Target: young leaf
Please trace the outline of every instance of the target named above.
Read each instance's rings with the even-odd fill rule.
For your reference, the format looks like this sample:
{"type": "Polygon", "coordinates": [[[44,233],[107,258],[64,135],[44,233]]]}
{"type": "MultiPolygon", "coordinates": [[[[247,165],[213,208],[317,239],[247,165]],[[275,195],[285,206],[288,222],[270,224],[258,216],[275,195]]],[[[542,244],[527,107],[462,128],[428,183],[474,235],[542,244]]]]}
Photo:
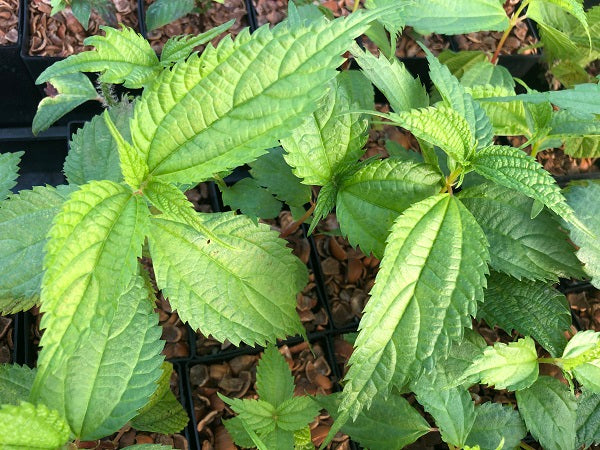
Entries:
{"type": "Polygon", "coordinates": [[[460,82],[462,86],[470,88],[483,85],[492,86],[510,90],[514,89],[515,83],[512,76],[506,67],[493,64],[488,60],[486,59],[476,63],[466,69],[460,79],[460,82]]]}
{"type": "Polygon", "coordinates": [[[581,395],[578,398],[576,427],[577,431],[577,447],[588,447],[600,443],[600,395],[599,395],[583,388],[581,395]]]}
{"type": "MultiPolygon", "coordinates": [[[[494,135],[506,136],[529,135],[529,129],[526,124],[525,109],[522,101],[503,102],[495,102],[481,101],[480,104],[492,124],[494,135]]],[[[464,89],[476,100],[489,98],[514,95],[514,90],[502,86],[482,85],[478,85],[473,87],[464,89]]]]}
{"type": "Polygon", "coordinates": [[[527,430],[519,412],[509,405],[502,405],[498,403],[487,402],[475,407],[476,417],[465,444],[472,446],[478,445],[483,450],[494,450],[498,449],[505,450],[515,449],[519,446],[520,442],[527,434],[527,430]]]}
{"type": "Polygon", "coordinates": [[[526,389],[517,391],[516,395],[519,411],[533,437],[545,448],[564,450],[571,450],[575,448],[576,430],[576,413],[577,403],[575,397],[568,387],[557,379],[547,376],[540,376],[534,384],[526,389]]]}
{"type": "Polygon", "coordinates": [[[600,157],[600,137],[594,136],[592,137],[578,137],[565,139],[564,153],[575,158],[596,158],[600,157]]]}
{"type": "Polygon", "coordinates": [[[148,31],[151,31],[155,29],[168,24],[192,12],[195,6],[195,0],[157,0],[149,6],[146,12],[146,23],[148,31]]]}
{"type": "Polygon", "coordinates": [[[165,181],[185,183],[197,182],[210,178],[214,174],[254,160],[304,121],[317,106],[317,100],[323,96],[323,88],[337,73],[334,69],[343,61],[340,56],[350,45],[353,39],[365,31],[369,22],[385,14],[395,13],[394,8],[390,7],[371,12],[356,14],[329,22],[321,21],[296,28],[283,23],[271,30],[264,26],[251,35],[245,30],[233,41],[225,37],[216,48],[209,46],[200,57],[193,55],[187,60],[162,73],[136,104],[134,118],[131,124],[133,144],[146,156],[151,175],[165,181]],[[246,75],[261,73],[259,78],[246,75]]]}
{"type": "Polygon", "coordinates": [[[294,393],[294,380],[287,361],[274,345],[268,345],[264,351],[257,368],[256,377],[256,387],[257,393],[262,400],[266,401],[277,408],[286,401],[292,398],[294,393]]]}
{"type": "Polygon", "coordinates": [[[535,159],[527,155],[522,151],[513,147],[493,145],[478,152],[474,157],[473,166],[477,173],[501,185],[518,191],[534,199],[539,201],[568,222],[582,229],[581,223],[565,200],[558,186],[552,178],[535,159]]]}
{"type": "Polygon", "coordinates": [[[37,186],[30,190],[23,190],[19,194],[10,196],[8,200],[0,203],[0,271],[2,275],[0,279],[0,311],[6,314],[27,310],[39,302],[43,269],[44,249],[47,234],[50,229],[53,220],[67,198],[77,188],[72,186],[46,187],[37,186]]]}
{"type": "Polygon", "coordinates": [[[162,374],[157,383],[158,387],[148,402],[139,412],[131,422],[132,427],[138,430],[154,432],[165,434],[177,433],[184,429],[189,420],[186,412],[171,390],[170,385],[170,381],[173,370],[173,365],[165,361],[162,365],[162,374]]]}
{"type": "Polygon", "coordinates": [[[80,73],[70,73],[65,75],[55,76],[48,79],[49,83],[56,89],[57,94],[53,96],[44,98],[40,103],[32,124],[32,130],[35,135],[47,129],[56,121],[66,114],[87,101],[96,99],[98,94],[87,76],[80,73]]]}
{"type": "Polygon", "coordinates": [[[207,43],[222,33],[228,30],[234,23],[234,19],[198,35],[184,35],[171,37],[164,45],[161,54],[160,63],[164,66],[169,66],[177,62],[185,59],[193,52],[194,48],[207,43]]]}
{"type": "Polygon", "coordinates": [[[483,317],[490,327],[497,326],[509,333],[514,329],[523,335],[532,337],[554,356],[561,355],[566,344],[566,340],[563,333],[571,327],[571,317],[569,305],[564,295],[545,283],[528,281],[519,281],[497,272],[493,272],[488,279],[488,286],[485,292],[485,300],[478,313],[478,317],[483,317]]]}
{"type": "Polygon", "coordinates": [[[342,233],[347,236],[352,246],[360,246],[362,251],[366,254],[372,253],[381,259],[383,255],[387,237],[393,223],[400,213],[413,204],[439,192],[441,178],[439,172],[432,166],[403,161],[396,158],[371,161],[356,172],[343,180],[338,191],[336,212],[342,233]],[[390,192],[397,193],[390,197],[390,192]]]}
{"type": "MultiPolygon", "coordinates": [[[[32,393],[32,399],[51,405],[63,414],[75,436],[85,440],[99,439],[120,428],[137,415],[137,411],[144,406],[157,388],[156,381],[160,376],[163,357],[160,353],[165,343],[160,340],[161,330],[158,326],[158,319],[149,300],[149,292],[143,278],[136,275],[112,308],[112,320],[99,320],[95,316],[77,317],[77,323],[66,330],[64,338],[58,342],[58,349],[45,346],[40,354],[39,366],[32,393]]],[[[42,342],[47,345],[51,339],[57,339],[56,326],[52,325],[45,332],[42,342]]]]}
{"type": "Polygon", "coordinates": [[[16,180],[18,176],[18,166],[22,155],[23,157],[24,152],[20,152],[0,154],[0,202],[6,199],[11,192],[11,190],[16,184],[16,180]]]}
{"type": "Polygon", "coordinates": [[[309,236],[314,230],[319,222],[323,219],[332,211],[335,206],[338,189],[335,182],[332,181],[322,186],[318,194],[312,220],[308,232],[309,236]]]}
{"type": "Polygon", "coordinates": [[[580,383],[589,390],[600,395],[600,334],[588,330],[576,333],[566,346],[561,359],[560,365],[565,371],[572,372],[580,383]]]}
{"type": "Polygon", "coordinates": [[[454,109],[444,104],[437,107],[422,108],[400,113],[391,113],[387,116],[394,124],[402,127],[413,133],[416,137],[440,148],[458,162],[463,163],[467,161],[475,149],[476,143],[475,138],[466,119],[454,109]]]}
{"type": "Polygon", "coordinates": [[[465,374],[467,376],[478,373],[482,382],[497,389],[520,390],[530,386],[538,379],[539,367],[535,346],[535,342],[529,336],[508,344],[499,342],[485,349],[482,355],[474,361],[465,374]]]}
{"type": "Polygon", "coordinates": [[[301,429],[312,422],[319,413],[320,409],[319,405],[309,396],[300,396],[291,398],[279,405],[276,410],[277,418],[277,426],[284,430],[294,432],[301,429]]]}
{"type": "Polygon", "coordinates": [[[22,366],[14,364],[2,364],[0,367],[0,400],[1,404],[5,404],[18,405],[20,401],[28,399],[37,369],[32,369],[25,365],[22,366]]]}
{"type": "MultiPolygon", "coordinates": [[[[600,193],[600,182],[587,181],[580,184],[572,184],[565,192],[568,204],[573,208],[578,219],[586,225],[595,235],[600,235],[600,205],[598,200],[600,193]]],[[[580,247],[577,252],[577,256],[584,264],[584,270],[591,278],[592,284],[600,289],[600,242],[597,237],[591,237],[569,223],[565,224],[570,231],[570,236],[574,243],[580,247]]]]}
{"type": "Polygon", "coordinates": [[[311,190],[309,186],[303,185],[297,177],[293,174],[289,165],[285,162],[283,149],[280,147],[269,149],[267,154],[263,155],[251,164],[250,173],[257,183],[265,188],[280,200],[291,206],[297,206],[301,207],[305,204],[310,202],[311,198],[311,190]]]}
{"type": "Polygon", "coordinates": [[[489,60],[483,51],[468,51],[468,50],[456,52],[446,49],[441,52],[437,57],[442,64],[447,67],[451,74],[460,79],[467,70],[480,62],[489,60]]]}
{"type": "MultiPolygon", "coordinates": [[[[124,181],[121,172],[117,144],[111,134],[104,119],[101,115],[95,116],[74,134],[70,143],[70,148],[64,164],[64,172],[70,184],[77,184],[81,185],[93,180],[108,180],[116,182],[124,181]]],[[[118,131],[125,140],[130,141],[129,123],[133,110],[133,105],[127,101],[123,101],[115,107],[110,108],[108,112],[118,131]]]]}
{"type": "Polygon", "coordinates": [[[391,61],[381,55],[377,57],[370,52],[361,50],[353,47],[352,52],[356,61],[365,75],[384,95],[395,112],[407,111],[413,109],[425,107],[429,106],[429,97],[425,88],[418,79],[413,78],[402,62],[395,58],[391,61]]]}
{"type": "Polygon", "coordinates": [[[260,399],[249,399],[229,398],[218,392],[219,398],[229,405],[234,412],[238,415],[240,421],[244,424],[244,428],[255,431],[259,436],[263,436],[274,431],[277,426],[277,422],[274,417],[276,414],[276,408],[269,403],[260,399]]]}
{"type": "Polygon", "coordinates": [[[244,178],[230,187],[224,186],[219,187],[222,193],[223,203],[235,210],[239,210],[244,214],[253,218],[271,219],[277,217],[283,205],[266,189],[260,186],[256,180],[252,178],[244,178]]]}
{"type": "Polygon", "coordinates": [[[9,405],[2,405],[0,409],[0,447],[7,450],[18,449],[45,450],[55,450],[62,447],[69,440],[70,434],[69,426],[56,410],[50,409],[43,404],[35,405],[23,401],[19,406],[9,405]]]}
{"type": "Polygon", "coordinates": [[[477,302],[482,300],[488,256],[486,237],[468,210],[453,196],[442,194],[425,199],[406,210],[394,223],[371,297],[362,319],[355,351],[350,359],[351,364],[340,410],[348,416],[356,417],[364,406],[368,406],[376,393],[386,394],[393,377],[396,385],[401,386],[423,366],[431,368],[436,358],[448,352],[451,342],[460,339],[464,328],[470,325],[469,315],[476,314],[477,302]]]}
{"type": "MultiPolygon", "coordinates": [[[[351,436],[353,441],[358,442],[361,446],[374,450],[400,450],[416,441],[417,439],[430,431],[430,426],[420,413],[412,407],[406,399],[393,391],[387,399],[379,395],[374,398],[370,409],[361,411],[355,422],[348,422],[342,428],[342,432],[351,436]]],[[[332,395],[315,397],[317,401],[337,420],[340,394],[330,394],[332,395]]]]}
{"type": "Polygon", "coordinates": [[[322,186],[335,179],[339,173],[346,166],[357,161],[363,152],[363,147],[367,139],[367,130],[368,121],[359,113],[347,114],[358,107],[358,101],[352,98],[348,89],[341,79],[335,79],[329,83],[327,93],[321,102],[320,107],[286,138],[281,140],[282,146],[287,152],[284,156],[288,164],[293,167],[294,174],[306,184],[322,186]]]}
{"type": "Polygon", "coordinates": [[[490,264],[495,270],[504,272],[519,280],[524,279],[557,281],[561,277],[567,278],[571,277],[579,278],[583,276],[581,264],[575,255],[575,250],[560,227],[560,222],[548,211],[543,210],[532,220],[531,213],[534,201],[519,192],[496,185],[487,182],[464,190],[458,196],[474,216],[486,234],[490,247],[491,260],[490,264]]]}
{"type": "Polygon", "coordinates": [[[251,345],[257,343],[274,342],[276,338],[304,332],[295,309],[297,293],[306,285],[307,269],[290,251],[282,240],[264,224],[255,225],[249,218],[231,213],[216,214],[196,214],[198,225],[184,223],[174,216],[156,216],[152,219],[150,235],[150,250],[153,260],[158,284],[183,319],[206,335],[210,334],[220,341],[227,339],[236,346],[241,340],[251,345]],[[191,280],[186,275],[189,267],[195,267],[199,276],[191,280]]]}
{"type": "Polygon", "coordinates": [[[107,34],[105,36],[97,35],[86,38],[83,44],[96,47],[94,50],[88,51],[73,55],[48,67],[36,80],[36,84],[40,84],[62,76],[78,74],[82,76],[81,72],[102,72],[98,80],[105,83],[118,84],[123,83],[126,88],[141,88],[152,83],[160,72],[161,68],[157,56],[147,40],[130,28],[124,26],[119,30],[102,25],[101,29],[107,34]]]}
{"type": "Polygon", "coordinates": [[[591,43],[591,39],[586,15],[581,1],[577,0],[531,0],[528,6],[527,15],[538,23],[545,23],[544,19],[544,15],[539,13],[539,8],[543,8],[545,3],[551,3],[561,8],[565,12],[569,13],[577,19],[584,28],[591,43]]]}

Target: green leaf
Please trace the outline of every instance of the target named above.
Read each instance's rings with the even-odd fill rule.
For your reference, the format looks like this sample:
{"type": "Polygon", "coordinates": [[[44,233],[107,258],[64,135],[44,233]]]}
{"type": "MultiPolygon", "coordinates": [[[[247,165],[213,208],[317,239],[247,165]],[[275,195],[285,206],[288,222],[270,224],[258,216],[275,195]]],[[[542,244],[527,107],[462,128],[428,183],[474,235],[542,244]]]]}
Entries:
{"type": "Polygon", "coordinates": [[[552,117],[550,135],[553,136],[567,137],[572,136],[596,136],[600,134],[600,121],[596,118],[582,118],[574,115],[566,110],[555,112],[552,117]]]}
{"type": "Polygon", "coordinates": [[[0,310],[5,314],[28,310],[39,302],[43,268],[44,248],[46,241],[46,236],[56,215],[64,202],[76,188],[72,186],[46,187],[39,186],[29,190],[23,190],[18,194],[12,195],[5,201],[0,203],[0,274],[0,310]]]}
{"type": "Polygon", "coordinates": [[[353,48],[352,51],[356,61],[365,75],[384,95],[395,112],[407,111],[413,109],[429,106],[429,97],[425,88],[418,79],[413,78],[402,62],[395,58],[390,61],[381,54],[378,58],[369,52],[353,48]]]}
{"type": "Polygon", "coordinates": [[[233,41],[228,38],[222,39],[216,49],[210,46],[199,56],[195,55],[163,72],[136,104],[134,118],[131,124],[133,144],[146,156],[151,175],[162,180],[184,183],[197,182],[210,178],[215,174],[254,160],[300,125],[317,106],[317,100],[323,96],[323,86],[336,76],[335,68],[344,60],[339,56],[351,45],[353,39],[365,31],[369,22],[385,14],[396,13],[397,8],[388,7],[377,11],[365,12],[329,22],[324,21],[292,27],[284,23],[272,29],[262,27],[251,35],[246,29],[233,41]],[[246,75],[261,73],[259,78],[246,75]]]}
{"type": "Polygon", "coordinates": [[[450,73],[460,80],[464,73],[472,67],[480,62],[485,61],[488,59],[486,55],[483,51],[462,51],[456,52],[445,49],[437,57],[440,62],[449,69],[450,73]]]}
{"type": "MultiPolygon", "coordinates": [[[[505,136],[511,136],[528,135],[529,129],[526,124],[525,111],[523,102],[519,101],[505,102],[493,102],[481,101],[480,104],[492,124],[494,135],[505,136]]],[[[465,90],[472,95],[475,100],[514,95],[514,90],[502,86],[482,85],[478,85],[465,90]]]]}
{"type": "Polygon", "coordinates": [[[0,154],[0,201],[6,199],[11,192],[11,189],[17,184],[16,180],[18,176],[18,167],[21,157],[25,153],[21,151],[22,152],[8,153],[0,154]]]}
{"type": "MultiPolygon", "coordinates": [[[[579,220],[585,224],[595,234],[600,236],[600,206],[598,200],[600,193],[600,182],[589,181],[581,183],[573,184],[564,192],[568,203],[575,211],[575,214],[579,220]]],[[[597,237],[592,237],[582,231],[571,224],[567,223],[571,239],[580,248],[577,252],[577,256],[584,264],[584,270],[591,278],[592,284],[600,289],[600,242],[597,237]]]]}
{"type": "Polygon", "coordinates": [[[533,437],[540,443],[543,448],[566,450],[571,450],[575,448],[576,430],[576,413],[577,403],[575,397],[568,387],[557,379],[547,376],[541,376],[531,387],[515,392],[520,413],[533,437]]]}
{"type": "Polygon", "coordinates": [[[294,391],[294,380],[289,365],[284,357],[274,345],[268,345],[264,351],[257,368],[256,375],[256,389],[260,398],[277,408],[285,402],[293,397],[294,391]]]}
{"type": "MultiPolygon", "coordinates": [[[[412,407],[404,397],[393,392],[386,399],[379,395],[374,398],[370,409],[362,411],[354,422],[347,422],[342,428],[342,432],[351,436],[353,441],[359,442],[361,446],[374,450],[399,450],[413,443],[419,438],[430,431],[430,426],[420,413],[412,407]]],[[[338,415],[337,410],[339,403],[339,394],[316,397],[317,401],[336,419],[338,415]]]]}
{"type": "MultiPolygon", "coordinates": [[[[167,66],[185,59],[191,54],[196,47],[206,44],[214,38],[226,31],[234,24],[234,19],[198,35],[186,35],[176,36],[169,38],[163,47],[160,59],[160,65],[167,66]]],[[[156,1],[153,5],[157,3],[156,1]]]]}
{"type": "MultiPolygon", "coordinates": [[[[117,144],[113,138],[102,115],[95,116],[74,134],[70,143],[70,148],[64,164],[64,172],[70,184],[84,184],[93,180],[108,180],[116,182],[124,181],[121,172],[117,144]]],[[[124,101],[108,110],[117,130],[125,140],[130,140],[129,122],[133,111],[133,104],[124,101]]]]}
{"type": "Polygon", "coordinates": [[[600,395],[587,390],[583,389],[581,394],[578,398],[576,426],[577,432],[577,447],[588,447],[600,443],[600,395]]]}
{"type": "Polygon", "coordinates": [[[19,406],[9,405],[2,405],[0,409],[0,447],[7,450],[55,450],[61,448],[69,439],[70,433],[68,425],[58,412],[41,404],[36,406],[30,403],[22,402],[19,406]]]}
{"type": "Polygon", "coordinates": [[[142,156],[132,145],[123,138],[110,117],[107,111],[104,111],[103,117],[112,136],[117,145],[121,171],[124,180],[131,188],[135,190],[139,188],[148,176],[148,168],[142,156]]]}
{"type": "Polygon", "coordinates": [[[53,77],[46,80],[57,90],[58,94],[51,97],[45,97],[40,103],[32,124],[32,130],[35,135],[47,129],[55,122],[63,116],[88,100],[93,100],[97,98],[98,94],[87,76],[80,73],[72,73],[53,77]]]}
{"type": "Polygon", "coordinates": [[[510,391],[519,390],[530,387],[538,379],[539,368],[535,343],[530,337],[526,337],[507,344],[498,342],[492,347],[487,347],[481,356],[474,361],[465,374],[467,376],[478,373],[482,382],[497,389],[506,389],[510,391]]]}
{"type": "MultiPolygon", "coordinates": [[[[128,287],[112,307],[112,320],[99,320],[93,317],[79,318],[78,326],[84,327],[82,331],[76,330],[74,325],[58,344],[60,352],[51,352],[52,360],[48,359],[48,351],[53,351],[54,347],[44,347],[40,355],[38,372],[32,393],[32,398],[54,407],[63,413],[76,437],[86,440],[98,439],[119,429],[137,415],[138,410],[144,406],[157,388],[156,381],[160,376],[163,357],[160,353],[165,343],[160,340],[161,330],[158,326],[158,318],[149,299],[150,294],[143,278],[135,275],[128,287]],[[73,337],[75,342],[67,341],[73,337]]],[[[48,336],[57,339],[55,327],[49,325],[42,339],[42,345],[49,342],[48,336]]]]}
{"type": "Polygon", "coordinates": [[[73,15],[82,26],[87,30],[92,9],[91,8],[91,2],[84,0],[72,0],[70,5],[73,15]]]}
{"type": "Polygon", "coordinates": [[[567,372],[572,372],[579,382],[589,390],[600,395],[600,334],[588,330],[576,333],[566,346],[559,365],[567,372]]]}
{"type": "Polygon", "coordinates": [[[239,210],[244,214],[254,218],[271,219],[277,217],[283,205],[266,189],[260,186],[256,180],[252,178],[245,178],[230,187],[224,186],[218,186],[222,193],[223,203],[235,210],[239,210]]]}
{"type": "Polygon", "coordinates": [[[523,335],[532,337],[554,356],[560,355],[564,349],[566,341],[563,333],[571,327],[571,317],[569,305],[564,295],[542,282],[520,281],[493,271],[488,280],[488,287],[485,292],[485,300],[479,311],[478,316],[483,318],[491,327],[498,326],[510,334],[513,329],[523,335]]]}
{"type": "Polygon", "coordinates": [[[581,1],[577,0],[531,0],[528,6],[527,15],[532,19],[539,23],[545,23],[543,14],[538,13],[539,8],[548,3],[556,5],[565,12],[569,13],[577,19],[584,28],[591,43],[591,39],[586,15],[581,1]]]}
{"type": "Polygon", "coordinates": [[[564,152],[569,155],[575,158],[596,158],[600,157],[600,137],[592,137],[568,138],[565,141],[564,152]]]}
{"type": "Polygon", "coordinates": [[[310,397],[308,396],[292,397],[279,405],[276,409],[276,421],[279,428],[289,431],[296,431],[301,429],[312,422],[319,413],[321,407],[310,397]]]}
{"type": "Polygon", "coordinates": [[[297,177],[293,174],[291,169],[284,159],[283,149],[280,147],[269,149],[267,154],[263,155],[251,164],[250,173],[259,185],[265,187],[270,193],[274,195],[280,200],[291,206],[302,206],[311,201],[311,190],[309,186],[303,185],[297,177]]]}
{"type": "Polygon", "coordinates": [[[2,364],[0,367],[0,404],[5,404],[18,405],[20,401],[28,399],[34,379],[36,373],[36,369],[32,369],[25,365],[21,366],[14,364],[2,364]]]}
{"type": "Polygon", "coordinates": [[[189,322],[192,327],[221,341],[228,340],[236,345],[243,341],[251,345],[272,342],[279,338],[304,332],[295,309],[297,293],[305,286],[307,279],[307,270],[300,260],[291,254],[284,241],[265,224],[254,225],[249,218],[228,213],[216,214],[197,214],[197,221],[200,226],[192,226],[170,216],[153,216],[150,237],[150,248],[158,283],[182,319],[189,322]],[[188,268],[193,266],[199,275],[191,280],[187,275],[188,268]]]}
{"type": "Polygon", "coordinates": [[[493,145],[478,152],[473,161],[473,166],[479,174],[501,185],[518,191],[532,198],[541,202],[552,211],[560,216],[568,222],[580,227],[581,225],[570,206],[566,202],[558,186],[547,171],[533,158],[529,156],[522,151],[513,147],[493,145]]]}
{"type": "Polygon", "coordinates": [[[506,273],[519,280],[523,278],[538,280],[558,281],[560,277],[567,278],[571,277],[579,278],[583,276],[581,265],[576,256],[572,244],[567,240],[568,236],[560,229],[560,222],[548,210],[543,210],[532,220],[531,213],[534,201],[519,192],[495,185],[490,182],[485,183],[466,189],[459,194],[459,198],[474,216],[484,231],[490,245],[491,267],[498,271],[506,273]]]}
{"type": "Polygon", "coordinates": [[[387,237],[393,223],[400,213],[413,204],[439,192],[440,188],[440,174],[433,166],[405,161],[395,158],[371,161],[352,175],[344,179],[338,190],[336,212],[342,233],[347,236],[352,246],[360,246],[362,251],[366,254],[372,253],[381,259],[383,255],[387,237]],[[390,197],[390,192],[396,193],[390,197]]]}
{"type": "Polygon", "coordinates": [[[155,432],[163,434],[177,433],[184,429],[189,420],[188,415],[173,393],[170,388],[170,380],[173,368],[170,363],[164,362],[162,368],[162,374],[157,383],[158,386],[150,400],[140,411],[138,415],[131,421],[131,425],[137,430],[155,432]]]}
{"type": "Polygon", "coordinates": [[[249,399],[229,398],[218,392],[219,398],[229,405],[243,423],[246,430],[250,429],[256,432],[259,436],[263,436],[274,431],[277,423],[275,418],[276,412],[276,408],[269,403],[260,399],[249,399]]]}
{"type": "MultiPolygon", "coordinates": [[[[493,139],[493,131],[491,123],[481,106],[473,100],[470,94],[466,93],[465,89],[459,82],[457,78],[452,75],[447,67],[443,66],[440,62],[427,48],[420,44],[426,54],[430,69],[430,75],[431,79],[441,96],[445,105],[453,110],[466,119],[472,136],[471,142],[474,138],[477,142],[477,149],[491,144],[493,139]]],[[[469,156],[468,151],[464,156],[469,156]]],[[[461,159],[454,158],[461,162],[461,159]]]]}
{"type": "Polygon", "coordinates": [[[338,188],[334,182],[330,182],[321,187],[318,195],[315,208],[313,213],[313,217],[308,232],[310,236],[320,221],[326,217],[332,211],[335,206],[338,188]]]}
{"type": "Polygon", "coordinates": [[[407,112],[391,113],[387,116],[394,124],[402,127],[413,133],[416,137],[440,148],[458,162],[463,163],[467,161],[475,150],[476,142],[466,119],[457,110],[445,105],[434,107],[415,109],[407,112]]]}
{"type": "Polygon", "coordinates": [[[452,341],[460,340],[464,328],[470,325],[469,315],[476,314],[477,302],[482,300],[489,256],[485,236],[468,210],[453,196],[442,194],[425,199],[406,210],[394,223],[371,297],[363,316],[355,350],[350,360],[351,366],[347,375],[341,409],[346,414],[356,418],[363,406],[368,406],[376,393],[386,394],[393,377],[396,385],[401,386],[423,366],[430,369],[439,355],[446,356],[452,341]]]}
{"type": "Polygon", "coordinates": [[[248,433],[243,423],[240,418],[236,416],[231,419],[221,421],[233,440],[237,445],[246,448],[251,448],[255,446],[255,445],[251,437],[248,433]]]}
{"type": "MultiPolygon", "coordinates": [[[[460,378],[476,358],[482,355],[485,348],[487,348],[487,344],[480,334],[471,329],[465,329],[462,341],[453,344],[447,357],[444,361],[439,361],[435,370],[438,381],[438,385],[444,389],[454,385],[456,380],[460,378]]],[[[479,381],[477,374],[472,377],[466,377],[461,385],[465,390],[479,381]]]]}
{"type": "Polygon", "coordinates": [[[348,89],[341,79],[336,79],[329,83],[327,93],[321,102],[320,107],[286,138],[280,141],[287,154],[283,156],[287,162],[293,169],[294,174],[306,184],[322,186],[335,179],[338,175],[348,165],[356,162],[363,153],[363,147],[366,142],[368,133],[368,122],[361,114],[348,112],[359,107],[359,102],[352,98],[348,89]]]}
{"type": "Polygon", "coordinates": [[[514,410],[512,406],[489,402],[475,406],[476,417],[465,444],[472,446],[478,445],[483,450],[495,450],[499,448],[505,450],[509,450],[517,448],[521,440],[527,435],[527,430],[523,421],[518,411],[514,410]]]}
{"type": "Polygon", "coordinates": [[[514,88],[515,83],[509,71],[505,67],[493,64],[488,60],[486,59],[476,63],[465,70],[460,80],[462,86],[472,88],[476,86],[487,85],[508,89],[510,90],[514,88]]]}
{"type": "Polygon", "coordinates": [[[50,80],[60,77],[77,74],[84,76],[79,72],[102,72],[98,81],[114,84],[122,84],[126,87],[136,89],[152,84],[162,69],[154,51],[146,39],[132,29],[124,26],[119,30],[102,25],[101,29],[107,34],[105,36],[97,35],[86,38],[83,44],[96,47],[95,49],[70,56],[62,61],[57,62],[45,70],[36,80],[37,85],[50,80]]]}
{"type": "Polygon", "coordinates": [[[339,83],[346,89],[353,104],[364,110],[373,110],[375,102],[373,85],[363,72],[356,70],[342,70],[336,77],[339,83]]]}
{"type": "Polygon", "coordinates": [[[151,31],[187,15],[192,12],[195,6],[195,0],[155,0],[148,8],[146,12],[146,23],[148,31],[151,31]]]}

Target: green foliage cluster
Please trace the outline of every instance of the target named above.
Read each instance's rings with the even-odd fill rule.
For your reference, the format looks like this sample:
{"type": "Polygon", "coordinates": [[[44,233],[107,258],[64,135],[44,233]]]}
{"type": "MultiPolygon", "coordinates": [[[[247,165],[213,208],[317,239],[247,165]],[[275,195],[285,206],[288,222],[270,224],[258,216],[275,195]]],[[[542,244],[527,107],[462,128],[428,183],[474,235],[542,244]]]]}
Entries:
{"type": "MultiPolygon", "coordinates": [[[[144,252],[152,258],[157,284],[182,319],[201,332],[232,343],[267,346],[257,372],[258,400],[224,399],[238,415],[225,425],[239,445],[263,449],[312,448],[307,426],[324,406],[336,419],[329,438],[341,429],[368,449],[400,449],[434,429],[403,395],[412,392],[450,448],[514,449],[528,432],[546,448],[569,450],[600,443],[600,334],[584,330],[566,339],[572,323],[566,298],[551,286],[560,278],[588,278],[600,288],[600,183],[578,182],[562,190],[525,147],[533,153],[564,144],[572,156],[599,156],[594,142],[600,134],[600,93],[596,79],[560,91],[515,93],[515,80],[501,67],[475,54],[445,54],[438,60],[425,48],[433,87],[428,91],[398,60],[360,50],[353,39],[378,27],[392,40],[405,24],[424,31],[462,33],[484,29],[505,30],[517,19],[507,19],[498,0],[456,1],[436,0],[440,8],[409,2],[369,0],[366,9],[334,21],[290,2],[289,19],[279,25],[225,38],[199,55],[192,49],[226,30],[229,24],[195,37],[171,38],[159,59],[145,40],[130,29],[105,29],[107,36],[88,39],[95,48],[52,65],[37,80],[58,86],[59,95],[42,101],[33,128],[39,132],[76,105],[99,95],[109,108],[75,133],[64,168],[69,185],[12,192],[20,153],[0,156],[0,312],[11,313],[41,305],[43,334],[38,367],[0,366],[0,448],[58,449],[73,442],[103,437],[129,424],[144,431],[177,432],[188,422],[185,413],[167,386],[172,367],[164,362],[152,289],[138,259],[144,252]],[[335,207],[342,234],[356,247],[381,259],[381,267],[363,315],[342,393],[323,398],[296,396],[289,368],[272,344],[284,337],[305,334],[295,309],[296,296],[307,283],[307,270],[274,231],[256,219],[275,216],[284,201],[298,218],[312,216],[311,229],[335,207]],[[362,158],[373,115],[411,132],[419,142],[420,154],[389,144],[389,159],[362,158]],[[226,203],[244,213],[196,213],[183,193],[187,187],[215,179],[226,203]],[[475,404],[468,389],[480,383],[515,392],[517,405],[475,404]],[[471,328],[473,317],[522,336],[513,342],[489,345],[471,328]],[[144,90],[139,99],[116,99],[106,94],[114,83],[144,90]],[[388,114],[373,112],[373,85],[385,95],[392,109],[388,114]],[[247,163],[252,176],[228,187],[223,177],[247,163]],[[337,72],[346,51],[351,51],[361,71],[337,72]],[[525,136],[523,149],[498,144],[497,136],[525,136]],[[568,384],[540,373],[540,363],[558,367],[568,384]],[[100,72],[99,94],[83,72],[100,72]],[[321,187],[313,201],[311,186],[321,187]]],[[[545,25],[542,12],[558,6],[580,24],[590,46],[588,18],[577,0],[529,0],[527,14],[545,25]]]]}

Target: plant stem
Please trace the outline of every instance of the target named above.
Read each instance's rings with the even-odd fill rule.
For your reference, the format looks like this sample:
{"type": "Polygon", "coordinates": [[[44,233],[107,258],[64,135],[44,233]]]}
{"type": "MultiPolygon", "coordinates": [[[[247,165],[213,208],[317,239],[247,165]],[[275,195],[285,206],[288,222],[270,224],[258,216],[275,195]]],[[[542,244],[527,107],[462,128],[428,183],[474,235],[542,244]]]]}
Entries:
{"type": "Polygon", "coordinates": [[[535,158],[539,150],[540,144],[541,146],[541,141],[536,141],[532,146],[530,154],[531,157],[535,158]]]}
{"type": "Polygon", "coordinates": [[[311,207],[310,207],[300,219],[296,221],[291,224],[279,234],[281,238],[286,238],[297,230],[311,215],[314,211],[317,203],[312,203],[311,207]]]}
{"type": "Polygon", "coordinates": [[[519,444],[519,447],[525,450],[535,450],[534,448],[525,443],[521,441],[519,444]]]}
{"type": "Polygon", "coordinates": [[[452,187],[455,182],[459,177],[462,172],[462,167],[459,167],[452,171],[446,179],[446,181],[445,185],[440,192],[441,193],[445,193],[447,192],[452,195],[452,187]]]}
{"type": "Polygon", "coordinates": [[[354,13],[355,12],[359,9],[360,1],[361,0],[354,0],[353,8],[352,12],[354,13]]]}
{"type": "Polygon", "coordinates": [[[538,363],[552,364],[556,364],[560,359],[561,358],[538,358],[538,363]]]}
{"type": "Polygon", "coordinates": [[[500,52],[503,47],[513,28],[520,22],[525,19],[525,16],[521,17],[520,14],[529,3],[529,0],[525,0],[517,10],[513,14],[509,22],[509,26],[504,32],[500,40],[491,60],[491,64],[496,64],[498,60],[500,52]]]}

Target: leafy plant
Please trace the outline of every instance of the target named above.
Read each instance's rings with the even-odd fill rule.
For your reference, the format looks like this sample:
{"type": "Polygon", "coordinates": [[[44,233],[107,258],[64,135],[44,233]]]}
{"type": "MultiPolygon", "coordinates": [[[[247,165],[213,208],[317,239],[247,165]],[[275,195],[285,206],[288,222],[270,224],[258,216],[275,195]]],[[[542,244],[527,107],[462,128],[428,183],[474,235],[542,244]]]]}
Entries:
{"type": "Polygon", "coordinates": [[[64,10],[65,8],[70,7],[74,16],[81,25],[87,29],[92,11],[97,12],[107,25],[113,26],[117,26],[117,21],[115,5],[112,0],[51,0],[52,9],[51,14],[53,15],[64,10]]]}
{"type": "MultiPolygon", "coordinates": [[[[196,12],[201,14],[205,12],[210,8],[211,0],[155,0],[148,8],[146,12],[146,26],[149,31],[156,29],[191,13],[196,12]]],[[[223,0],[212,0],[219,3],[223,3],[223,0]]]]}

